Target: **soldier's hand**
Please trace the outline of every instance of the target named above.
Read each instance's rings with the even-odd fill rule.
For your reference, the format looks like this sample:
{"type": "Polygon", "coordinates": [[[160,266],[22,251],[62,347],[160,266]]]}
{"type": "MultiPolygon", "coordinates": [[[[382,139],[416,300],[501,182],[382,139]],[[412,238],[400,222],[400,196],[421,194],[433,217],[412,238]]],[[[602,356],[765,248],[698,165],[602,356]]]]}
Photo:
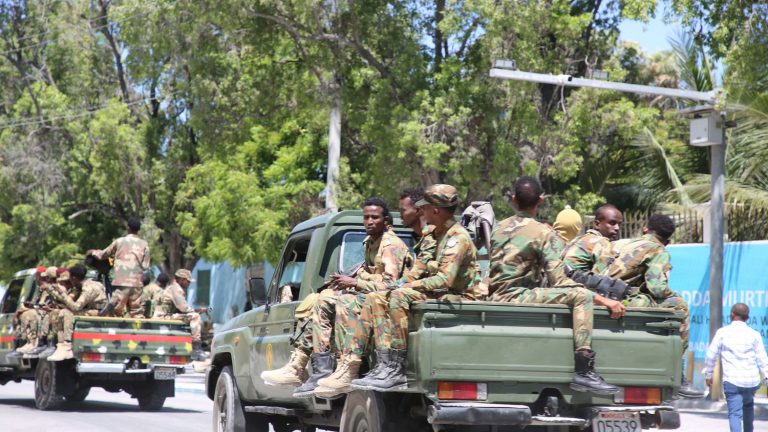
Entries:
{"type": "Polygon", "coordinates": [[[332,275],[334,286],[338,289],[355,289],[357,286],[357,282],[355,278],[348,276],[337,274],[332,275]]]}
{"type": "Polygon", "coordinates": [[[624,316],[626,311],[626,307],[619,301],[607,299],[606,306],[610,311],[610,318],[615,319],[620,318],[624,316]]]}
{"type": "Polygon", "coordinates": [[[713,383],[713,382],[712,378],[705,378],[705,382],[707,387],[711,387],[713,383]]]}

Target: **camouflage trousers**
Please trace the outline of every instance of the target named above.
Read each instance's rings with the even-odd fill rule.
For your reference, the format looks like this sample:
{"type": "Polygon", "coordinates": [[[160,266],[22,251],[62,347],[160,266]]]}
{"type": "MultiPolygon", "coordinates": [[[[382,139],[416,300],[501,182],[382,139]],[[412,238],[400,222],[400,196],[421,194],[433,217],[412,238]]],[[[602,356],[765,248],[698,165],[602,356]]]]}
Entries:
{"type": "Polygon", "coordinates": [[[345,294],[338,298],[336,305],[334,332],[335,334],[335,345],[344,353],[351,353],[362,357],[366,351],[370,338],[372,328],[371,307],[367,300],[377,295],[379,299],[387,299],[382,293],[372,293],[370,294],[345,294]],[[364,311],[368,312],[364,316],[364,311]]]}
{"type": "Polygon", "coordinates": [[[127,315],[133,318],[144,318],[144,304],[141,302],[143,287],[112,286],[112,290],[110,302],[114,305],[114,316],[121,317],[127,315]]]}
{"type": "Polygon", "coordinates": [[[688,305],[682,297],[677,293],[671,292],[670,296],[664,299],[656,299],[647,294],[641,293],[635,294],[622,301],[625,306],[632,307],[661,308],[671,308],[678,312],[684,312],[684,319],[680,328],[680,334],[683,346],[683,353],[688,349],[690,320],[688,305]]]}
{"type": "Polygon", "coordinates": [[[40,337],[47,337],[51,341],[55,338],[56,332],[54,328],[52,323],[53,319],[58,313],[58,309],[52,309],[52,310],[45,312],[42,318],[40,328],[40,337]]]}
{"type": "MultiPolygon", "coordinates": [[[[383,342],[389,337],[390,339],[390,347],[393,349],[403,350],[407,349],[409,326],[409,312],[411,306],[427,300],[431,298],[444,298],[449,296],[442,296],[438,297],[408,288],[398,288],[390,292],[389,306],[389,324],[380,321],[373,327],[379,331],[389,331],[390,336],[378,336],[375,338],[383,342]],[[381,324],[382,328],[378,329],[381,324]]],[[[374,309],[375,315],[381,315],[380,311],[374,309]]]]}
{"type": "Polygon", "coordinates": [[[297,318],[297,327],[301,333],[294,339],[294,347],[302,351],[307,354],[311,354],[313,349],[312,338],[313,327],[311,318],[297,318]]]}
{"type": "MultiPolygon", "coordinates": [[[[57,333],[58,342],[71,342],[74,331],[74,321],[76,314],[68,309],[60,309],[54,318],[53,325],[57,333]]],[[[98,316],[99,310],[97,309],[92,309],[81,311],[76,315],[98,316]]]]}
{"type": "Polygon", "coordinates": [[[202,322],[199,313],[195,312],[189,312],[185,313],[177,313],[170,315],[165,314],[157,315],[154,319],[166,319],[179,320],[189,325],[193,341],[201,341],[202,322]]]}
{"type": "Polygon", "coordinates": [[[310,326],[312,330],[311,340],[313,348],[313,352],[317,353],[328,352],[332,348],[331,344],[333,337],[333,332],[335,321],[337,299],[342,295],[334,290],[326,289],[320,293],[312,309],[311,320],[312,322],[310,326]]]}
{"type": "Polygon", "coordinates": [[[18,320],[19,322],[19,337],[24,339],[30,343],[35,343],[40,334],[40,330],[42,318],[42,315],[38,309],[28,309],[21,313],[18,320]]]}
{"type": "Polygon", "coordinates": [[[590,349],[593,329],[593,293],[585,288],[573,287],[566,288],[551,288],[517,289],[510,293],[496,294],[491,297],[491,301],[518,304],[559,304],[568,305],[572,310],[574,345],[576,350],[590,349]]]}

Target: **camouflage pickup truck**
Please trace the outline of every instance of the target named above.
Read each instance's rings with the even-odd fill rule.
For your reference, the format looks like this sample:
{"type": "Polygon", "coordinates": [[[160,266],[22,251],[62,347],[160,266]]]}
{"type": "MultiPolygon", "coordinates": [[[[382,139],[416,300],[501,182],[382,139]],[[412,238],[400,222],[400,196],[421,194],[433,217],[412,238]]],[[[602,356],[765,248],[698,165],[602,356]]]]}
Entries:
{"type": "MultiPolygon", "coordinates": [[[[681,376],[680,314],[660,309],[632,309],[620,320],[609,319],[608,311],[598,306],[595,312],[593,347],[601,354],[596,367],[609,383],[621,386],[619,394],[604,396],[573,391],[569,386],[574,368],[571,311],[559,305],[519,305],[484,302],[451,303],[428,301],[413,308],[408,347],[408,389],[387,393],[355,391],[338,400],[292,398],[292,389],[266,385],[260,378],[261,372],[286,363],[291,352],[290,339],[297,330],[293,312],[302,299],[322,286],[327,277],[362,260],[364,232],[361,211],[344,211],[304,221],[291,231],[272,280],[251,279],[250,300],[255,308],[232,319],[216,332],[212,348],[212,364],[207,373],[207,395],[214,401],[213,431],[268,431],[270,422],[276,432],[291,430],[338,429],[345,431],[477,431],[540,430],[612,432],[638,432],[648,428],[673,429],[679,427],[679,414],[664,402],[672,399],[681,376]],[[294,286],[293,301],[280,303],[280,286],[294,286]]],[[[409,244],[411,235],[396,219],[396,231],[409,244]]]]}
{"type": "Polygon", "coordinates": [[[27,355],[21,358],[8,357],[18,343],[14,340],[13,329],[15,312],[26,301],[32,298],[37,289],[33,269],[18,272],[14,275],[0,304],[0,384],[4,385],[11,381],[19,382],[23,379],[35,380],[35,401],[37,408],[44,410],[57,408],[65,401],[72,403],[84,401],[92,387],[101,387],[110,392],[125,391],[138,400],[139,407],[143,410],[153,411],[161,409],[166,398],[174,396],[176,375],[184,373],[185,365],[189,362],[192,349],[190,327],[180,321],[110,318],[77,316],[75,320],[75,330],[73,336],[73,359],[55,362],[27,355]]]}

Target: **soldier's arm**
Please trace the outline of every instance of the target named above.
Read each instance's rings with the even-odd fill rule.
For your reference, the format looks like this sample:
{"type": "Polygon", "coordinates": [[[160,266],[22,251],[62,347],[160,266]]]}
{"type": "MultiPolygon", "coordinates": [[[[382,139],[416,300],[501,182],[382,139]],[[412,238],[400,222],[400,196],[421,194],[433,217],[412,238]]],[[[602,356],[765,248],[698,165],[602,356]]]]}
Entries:
{"type": "Polygon", "coordinates": [[[428,267],[427,269],[428,262],[434,259],[436,250],[437,243],[431,234],[427,234],[421,239],[419,252],[411,268],[404,273],[403,277],[407,282],[411,282],[421,278],[428,273],[428,267]]]}
{"type": "Polygon", "coordinates": [[[381,259],[384,266],[384,270],[382,274],[370,274],[370,279],[362,279],[358,277],[357,282],[358,289],[368,292],[375,291],[383,291],[390,285],[399,278],[402,272],[406,256],[408,252],[404,245],[395,244],[391,244],[382,248],[382,252],[381,259]]]}
{"type": "Polygon", "coordinates": [[[606,271],[614,259],[614,254],[611,241],[603,237],[594,247],[592,255],[594,265],[592,269],[593,273],[597,274],[601,274],[606,271]]]}
{"type": "MultiPolygon", "coordinates": [[[[410,287],[415,290],[425,292],[446,289],[450,289],[454,284],[459,272],[460,264],[470,252],[473,245],[469,242],[454,235],[455,243],[450,247],[446,246],[443,252],[442,256],[437,264],[437,271],[435,275],[422,279],[409,282],[410,287]]],[[[453,239],[448,239],[446,244],[450,243],[453,239]]]]}
{"type": "Polygon", "coordinates": [[[140,263],[141,267],[145,271],[149,269],[150,265],[150,252],[148,246],[145,246],[142,256],[142,262],[140,263]]]}
{"type": "Polygon", "coordinates": [[[559,236],[553,231],[545,235],[542,246],[543,262],[544,270],[546,273],[549,285],[554,287],[561,286],[581,286],[566,276],[563,262],[560,258],[563,251],[563,243],[559,236]]]}
{"type": "Polygon", "coordinates": [[[668,279],[668,274],[671,269],[670,257],[667,251],[662,249],[648,258],[646,262],[647,269],[644,276],[646,284],[646,288],[651,295],[658,299],[662,299],[668,297],[669,292],[668,279]]]}
{"type": "Polygon", "coordinates": [[[88,289],[84,287],[81,293],[75,301],[68,295],[61,296],[59,300],[61,304],[72,312],[76,312],[80,310],[93,299],[93,290],[88,289]]]}
{"type": "Polygon", "coordinates": [[[179,289],[174,291],[172,298],[173,303],[180,313],[186,313],[193,312],[193,309],[190,308],[186,300],[185,294],[183,290],[179,289]]]}
{"type": "Polygon", "coordinates": [[[106,248],[102,250],[93,250],[92,255],[98,259],[104,259],[105,257],[114,256],[117,246],[117,238],[106,248]]]}

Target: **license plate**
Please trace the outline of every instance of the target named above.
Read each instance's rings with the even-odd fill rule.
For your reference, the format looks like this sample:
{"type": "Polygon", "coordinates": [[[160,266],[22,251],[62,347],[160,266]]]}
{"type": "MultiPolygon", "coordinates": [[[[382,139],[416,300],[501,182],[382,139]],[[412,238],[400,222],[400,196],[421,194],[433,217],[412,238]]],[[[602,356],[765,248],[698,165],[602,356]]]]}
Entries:
{"type": "Polygon", "coordinates": [[[168,368],[154,368],[154,380],[174,380],[176,377],[176,370],[168,368]]]}
{"type": "Polygon", "coordinates": [[[593,432],[642,432],[642,429],[640,421],[640,414],[637,412],[601,412],[593,419],[592,426],[593,432]]]}

